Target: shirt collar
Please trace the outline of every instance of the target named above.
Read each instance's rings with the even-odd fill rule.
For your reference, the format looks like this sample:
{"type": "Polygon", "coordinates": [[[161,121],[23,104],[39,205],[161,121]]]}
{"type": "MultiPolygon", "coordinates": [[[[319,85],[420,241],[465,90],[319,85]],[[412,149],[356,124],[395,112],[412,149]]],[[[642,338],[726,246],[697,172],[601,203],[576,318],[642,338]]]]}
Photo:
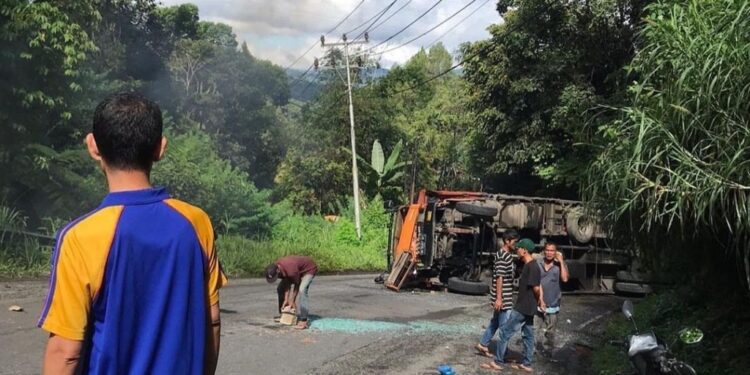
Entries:
{"type": "Polygon", "coordinates": [[[155,187],[146,189],[116,192],[109,193],[103,200],[99,207],[119,205],[141,205],[159,202],[171,198],[165,187],[155,187]]]}

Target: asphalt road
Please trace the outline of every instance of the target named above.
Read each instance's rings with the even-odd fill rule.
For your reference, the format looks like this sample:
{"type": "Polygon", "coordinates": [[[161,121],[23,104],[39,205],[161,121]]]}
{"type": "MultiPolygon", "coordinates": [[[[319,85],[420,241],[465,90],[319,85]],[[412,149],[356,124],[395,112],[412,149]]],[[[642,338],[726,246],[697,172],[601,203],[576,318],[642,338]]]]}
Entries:
{"type": "MultiPolygon", "coordinates": [[[[439,364],[450,364],[458,374],[491,374],[489,370],[480,369],[479,365],[489,359],[476,355],[472,350],[491,314],[486,298],[420,290],[394,293],[373,282],[374,275],[318,276],[311,285],[311,329],[299,332],[272,322],[276,309],[275,287],[260,279],[234,280],[221,291],[223,333],[218,374],[435,374],[439,364]]],[[[46,282],[0,282],[0,374],[39,374],[46,334],[35,326],[46,290],[46,282]],[[12,305],[21,305],[24,312],[12,312],[7,309],[12,305]]],[[[565,296],[560,319],[560,339],[551,359],[536,355],[535,374],[585,374],[592,347],[592,338],[611,314],[618,309],[621,301],[614,296],[565,296]]],[[[520,351],[520,343],[515,338],[511,344],[511,350],[520,351]]],[[[510,369],[504,373],[520,373],[510,369]]]]}

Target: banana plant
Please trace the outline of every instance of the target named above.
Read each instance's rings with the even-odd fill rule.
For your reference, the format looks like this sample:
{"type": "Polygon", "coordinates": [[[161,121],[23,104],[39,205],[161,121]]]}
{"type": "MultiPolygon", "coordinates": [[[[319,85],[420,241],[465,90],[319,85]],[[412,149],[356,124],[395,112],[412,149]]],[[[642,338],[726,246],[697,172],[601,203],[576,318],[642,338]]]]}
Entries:
{"type": "Polygon", "coordinates": [[[369,173],[368,184],[374,192],[376,197],[384,195],[395,196],[399,195],[404,190],[400,185],[400,180],[404,175],[404,167],[410,163],[398,161],[403,147],[403,142],[399,141],[394,147],[390,154],[386,159],[382,146],[377,139],[373,142],[370,161],[368,161],[360,156],[357,157],[363,164],[368,166],[369,173]]]}

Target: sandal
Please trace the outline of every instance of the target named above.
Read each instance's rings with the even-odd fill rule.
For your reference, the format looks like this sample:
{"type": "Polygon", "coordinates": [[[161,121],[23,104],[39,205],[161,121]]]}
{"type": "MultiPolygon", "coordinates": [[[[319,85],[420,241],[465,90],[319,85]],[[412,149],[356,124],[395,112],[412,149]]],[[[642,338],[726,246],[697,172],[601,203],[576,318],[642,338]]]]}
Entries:
{"type": "Polygon", "coordinates": [[[531,373],[532,371],[533,373],[533,368],[530,366],[529,366],[522,364],[515,364],[511,366],[511,367],[515,369],[520,370],[531,373]]]}
{"type": "Polygon", "coordinates": [[[492,362],[480,364],[480,368],[487,369],[495,371],[502,371],[502,366],[499,365],[493,361],[492,362]]]}
{"type": "Polygon", "coordinates": [[[308,329],[309,326],[307,321],[299,321],[294,327],[295,329],[300,330],[308,329]]]}
{"type": "Polygon", "coordinates": [[[492,358],[493,356],[490,352],[488,347],[485,346],[480,343],[478,343],[474,347],[478,353],[482,355],[487,357],[492,358]]]}

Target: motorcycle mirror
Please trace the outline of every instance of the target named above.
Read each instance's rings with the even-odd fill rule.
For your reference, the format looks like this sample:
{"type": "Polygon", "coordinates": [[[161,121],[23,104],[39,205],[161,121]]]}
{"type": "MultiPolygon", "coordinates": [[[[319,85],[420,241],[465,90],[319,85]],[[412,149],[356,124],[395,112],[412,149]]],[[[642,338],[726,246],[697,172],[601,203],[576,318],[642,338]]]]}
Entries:
{"type": "Polygon", "coordinates": [[[622,308],[622,312],[625,316],[627,319],[631,319],[633,315],[634,309],[634,307],[632,301],[628,300],[626,300],[623,304],[622,308]]]}
{"type": "Polygon", "coordinates": [[[688,344],[694,344],[698,343],[702,340],[704,336],[703,332],[699,329],[694,327],[688,327],[682,329],[679,333],[679,338],[683,343],[688,344]]]}

